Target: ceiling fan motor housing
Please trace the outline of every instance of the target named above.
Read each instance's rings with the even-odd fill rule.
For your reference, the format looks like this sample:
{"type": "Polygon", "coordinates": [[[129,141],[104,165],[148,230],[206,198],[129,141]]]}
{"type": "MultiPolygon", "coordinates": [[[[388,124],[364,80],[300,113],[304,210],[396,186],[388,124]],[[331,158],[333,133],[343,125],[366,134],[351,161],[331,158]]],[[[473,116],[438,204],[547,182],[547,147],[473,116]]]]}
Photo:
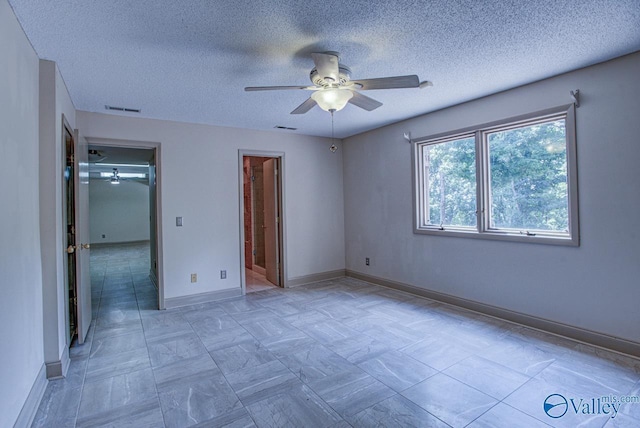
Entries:
{"type": "Polygon", "coordinates": [[[339,65],[339,82],[336,82],[332,79],[325,76],[321,76],[315,67],[311,70],[310,75],[310,79],[313,84],[319,86],[323,87],[330,86],[341,86],[347,84],[350,80],[351,75],[351,71],[348,67],[343,65],[339,65]]]}
{"type": "Polygon", "coordinates": [[[324,110],[333,112],[341,110],[348,102],[364,110],[371,111],[383,105],[381,102],[361,94],[360,90],[414,88],[421,86],[418,75],[394,76],[370,79],[360,79],[356,81],[351,81],[351,71],[349,67],[340,64],[339,53],[332,51],[310,53],[315,66],[311,71],[309,77],[314,86],[275,86],[245,87],[245,91],[292,90],[308,90],[313,91],[311,96],[291,112],[291,114],[304,114],[317,105],[324,110]]]}

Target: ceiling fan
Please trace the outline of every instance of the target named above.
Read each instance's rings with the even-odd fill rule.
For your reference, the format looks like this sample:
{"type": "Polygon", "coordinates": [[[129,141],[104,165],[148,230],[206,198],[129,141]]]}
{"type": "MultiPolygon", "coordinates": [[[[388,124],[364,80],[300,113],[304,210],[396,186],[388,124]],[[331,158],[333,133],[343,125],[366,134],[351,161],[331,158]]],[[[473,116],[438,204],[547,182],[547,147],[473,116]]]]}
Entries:
{"type": "MultiPolygon", "coordinates": [[[[110,181],[111,184],[119,184],[121,179],[120,175],[117,168],[113,168],[113,171],[106,181],[110,181]]],[[[106,173],[105,176],[107,175],[106,173]]]]}
{"type": "Polygon", "coordinates": [[[427,81],[420,83],[418,75],[412,75],[367,79],[351,80],[351,70],[339,62],[339,53],[331,51],[311,54],[315,65],[309,74],[313,86],[277,86],[245,87],[245,91],[292,90],[307,90],[314,91],[308,99],[290,113],[293,114],[304,114],[316,105],[329,112],[340,111],[348,102],[367,111],[374,110],[382,105],[382,103],[357,91],[384,89],[413,88],[432,86],[431,82],[427,81]]]}
{"type": "MultiPolygon", "coordinates": [[[[131,181],[148,182],[148,176],[146,172],[136,172],[130,168],[125,168],[125,171],[133,171],[131,172],[120,172],[119,169],[114,167],[111,172],[101,171],[99,172],[99,176],[112,184],[118,184],[123,181],[131,181]]],[[[126,167],[128,165],[123,165],[126,167]]]]}

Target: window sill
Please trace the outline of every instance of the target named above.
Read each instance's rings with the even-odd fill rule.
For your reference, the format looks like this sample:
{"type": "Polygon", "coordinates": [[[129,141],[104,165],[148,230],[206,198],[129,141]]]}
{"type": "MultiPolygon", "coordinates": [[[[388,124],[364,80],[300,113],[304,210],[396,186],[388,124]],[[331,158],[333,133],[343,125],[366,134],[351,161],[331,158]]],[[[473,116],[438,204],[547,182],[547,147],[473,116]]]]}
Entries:
{"type": "Polygon", "coordinates": [[[531,235],[519,234],[507,232],[495,232],[491,231],[485,232],[479,232],[475,230],[451,229],[425,228],[414,228],[414,234],[419,234],[462,238],[481,239],[502,241],[519,242],[537,244],[568,246],[579,246],[579,237],[545,235],[541,234],[531,235]]]}

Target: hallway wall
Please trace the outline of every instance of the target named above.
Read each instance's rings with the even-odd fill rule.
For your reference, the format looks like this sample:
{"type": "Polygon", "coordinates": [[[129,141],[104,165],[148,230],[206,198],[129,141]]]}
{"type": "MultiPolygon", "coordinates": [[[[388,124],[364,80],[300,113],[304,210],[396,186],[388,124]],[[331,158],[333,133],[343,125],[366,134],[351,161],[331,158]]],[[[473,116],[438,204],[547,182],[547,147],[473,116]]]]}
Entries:
{"type": "Polygon", "coordinates": [[[90,220],[90,240],[91,244],[148,241],[150,236],[149,209],[149,185],[140,181],[122,180],[116,186],[103,179],[91,179],[89,186],[90,220]],[[105,238],[101,238],[104,233],[105,238]]]}
{"type": "Polygon", "coordinates": [[[76,127],[75,110],[64,81],[55,63],[47,60],[40,60],[39,117],[40,160],[39,164],[40,182],[39,190],[40,200],[40,220],[44,317],[44,344],[45,360],[49,376],[61,376],[68,365],[68,340],[66,330],[67,315],[66,302],[66,284],[64,273],[67,257],[64,251],[66,236],[63,226],[63,179],[60,172],[64,170],[63,147],[63,114],[72,132],[76,127]]]}
{"type": "Polygon", "coordinates": [[[342,153],[340,149],[335,153],[330,152],[331,139],[277,132],[259,131],[147,119],[77,111],[78,125],[89,139],[100,139],[105,145],[109,139],[134,146],[136,141],[155,142],[160,144],[158,152],[161,207],[161,233],[163,241],[163,263],[165,299],[239,289],[242,274],[240,232],[241,228],[239,207],[241,190],[239,149],[285,153],[285,165],[283,179],[285,190],[285,241],[288,263],[287,280],[293,280],[319,274],[344,270],[344,207],[342,173],[342,153]],[[198,283],[190,283],[190,273],[198,273],[198,283]],[[183,216],[183,227],[177,227],[175,219],[183,216]],[[227,270],[227,279],[220,279],[220,270],[227,270]]]}
{"type": "MultiPolygon", "coordinates": [[[[15,424],[25,403],[30,404],[42,397],[44,377],[42,274],[41,265],[39,207],[39,60],[29,43],[6,0],[0,0],[0,113],[0,201],[0,219],[2,233],[0,241],[0,281],[3,297],[0,301],[0,352],[2,359],[0,366],[0,426],[9,427],[15,424]],[[31,392],[32,400],[27,400],[31,392]]],[[[30,410],[27,405],[20,422],[27,423],[30,410]]]]}

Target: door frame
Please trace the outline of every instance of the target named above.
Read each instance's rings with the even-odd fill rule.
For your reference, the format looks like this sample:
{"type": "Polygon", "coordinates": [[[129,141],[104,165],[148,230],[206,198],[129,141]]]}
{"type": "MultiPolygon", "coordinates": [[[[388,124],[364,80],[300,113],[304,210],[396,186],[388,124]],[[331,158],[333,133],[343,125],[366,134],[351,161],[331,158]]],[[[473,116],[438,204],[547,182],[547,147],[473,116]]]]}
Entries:
{"type": "Polygon", "coordinates": [[[280,221],[279,231],[277,237],[279,243],[278,247],[280,263],[280,282],[282,288],[288,288],[288,278],[286,240],[286,213],[284,208],[286,207],[286,178],[285,153],[283,152],[243,149],[238,149],[238,156],[239,198],[239,221],[240,267],[241,289],[242,295],[246,294],[245,256],[244,245],[245,240],[244,227],[244,157],[265,157],[278,159],[279,166],[278,187],[279,198],[277,202],[280,221]]]}
{"type": "Polygon", "coordinates": [[[80,287],[78,275],[78,264],[80,261],[75,249],[78,242],[77,235],[77,230],[72,233],[74,237],[74,242],[70,243],[68,237],[69,237],[68,226],[69,216],[73,214],[73,228],[76,228],[77,203],[76,174],[79,172],[76,170],[77,164],[75,151],[77,147],[76,133],[69,123],[64,114],[62,115],[61,136],[62,162],[62,218],[63,256],[63,280],[64,294],[63,292],[64,305],[65,343],[67,348],[71,346],[79,328],[78,323],[79,316],[78,299],[78,290],[80,287]],[[71,313],[69,287],[72,274],[74,277],[74,290],[76,301],[74,311],[76,332],[72,335],[71,328],[71,313]],[[66,137],[68,133],[71,141],[72,159],[72,166],[71,173],[67,177],[67,169],[69,161],[69,153],[66,137]],[[69,261],[71,256],[73,259],[73,271],[70,270],[69,261]],[[73,201],[72,213],[69,212],[69,200],[73,201]],[[68,182],[73,183],[73,191],[69,193],[69,187],[68,182]],[[73,257],[67,250],[70,245],[73,249],[73,257]]]}
{"type": "Polygon", "coordinates": [[[81,345],[85,342],[93,319],[90,268],[89,206],[89,185],[88,144],[85,138],[81,136],[79,130],[75,129],[73,134],[74,146],[74,198],[76,241],[75,245],[76,263],[77,302],[76,306],[77,330],[77,343],[81,345]]]}
{"type": "Polygon", "coordinates": [[[156,218],[156,234],[157,256],[157,272],[158,302],[158,310],[165,310],[164,283],[163,254],[162,223],[162,156],[161,143],[157,142],[133,140],[125,140],[87,136],[85,138],[89,145],[94,145],[123,148],[126,149],[150,149],[154,150],[154,154],[156,166],[155,177],[156,175],[156,198],[155,202],[156,218]]]}

